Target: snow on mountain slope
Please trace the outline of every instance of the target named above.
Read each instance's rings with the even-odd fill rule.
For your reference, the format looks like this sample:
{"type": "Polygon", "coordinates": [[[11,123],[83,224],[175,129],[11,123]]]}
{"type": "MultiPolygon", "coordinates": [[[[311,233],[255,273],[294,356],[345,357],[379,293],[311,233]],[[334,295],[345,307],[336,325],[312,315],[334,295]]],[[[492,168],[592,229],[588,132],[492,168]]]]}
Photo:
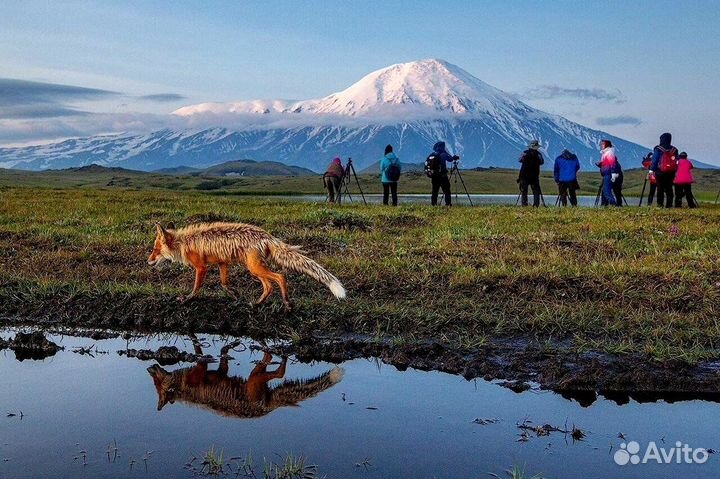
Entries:
{"type": "Polygon", "coordinates": [[[422,60],[388,67],[369,74],[345,90],[323,98],[299,101],[263,100],[191,105],[175,110],[174,117],[195,125],[206,121],[226,127],[177,131],[162,130],[143,135],[115,135],[69,140],[57,144],[19,148],[0,148],[0,166],[31,169],[60,168],[94,163],[146,170],[184,166],[203,167],[236,159],[274,160],[322,172],[332,156],[352,156],[360,169],[376,162],[386,144],[392,143],[403,162],[422,162],[436,140],[445,140],[451,152],[462,155],[464,167],[485,166],[518,168],[518,158],[530,139],[540,139],[550,168],[553,158],[565,147],[579,155],[585,169],[591,169],[598,156],[598,141],[609,137],[615,144],[625,168],[638,166],[640,159],[648,150],[641,146],[530,107],[515,97],[489,85],[456,66],[441,60],[422,60]]]}
{"type": "Polygon", "coordinates": [[[395,65],[370,73],[345,90],[320,99],[298,101],[276,100],[257,100],[226,103],[205,103],[183,107],[173,112],[181,117],[204,113],[256,113],[285,113],[325,114],[351,116],[369,116],[396,113],[396,120],[425,119],[429,115],[462,115],[466,117],[528,112],[532,109],[512,96],[501,91],[474,77],[461,68],[441,60],[431,59],[395,65]],[[402,105],[409,108],[396,108],[402,105]]]}

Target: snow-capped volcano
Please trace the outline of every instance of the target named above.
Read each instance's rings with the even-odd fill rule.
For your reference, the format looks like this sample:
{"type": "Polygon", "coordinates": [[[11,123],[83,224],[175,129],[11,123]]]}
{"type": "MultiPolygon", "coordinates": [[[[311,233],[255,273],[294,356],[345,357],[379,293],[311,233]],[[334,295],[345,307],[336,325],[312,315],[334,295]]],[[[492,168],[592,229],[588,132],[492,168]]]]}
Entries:
{"type": "Polygon", "coordinates": [[[397,119],[407,121],[419,116],[424,119],[431,115],[453,115],[466,117],[497,114],[509,108],[514,110],[530,108],[520,101],[476,78],[464,70],[442,60],[430,59],[394,65],[372,72],[345,90],[320,99],[297,101],[272,100],[268,101],[259,100],[228,103],[205,103],[180,108],[173,113],[183,116],[209,112],[217,114],[228,113],[288,113],[325,114],[351,116],[368,116],[390,114],[411,114],[397,119]]]}
{"type": "Polygon", "coordinates": [[[551,168],[553,159],[564,147],[576,152],[585,169],[594,169],[600,138],[613,140],[620,158],[626,167],[636,167],[648,150],[641,146],[530,107],[514,96],[485,83],[464,70],[443,60],[431,59],[393,65],[371,73],[346,89],[319,99],[301,100],[256,100],[227,103],[205,103],[183,107],[173,112],[175,120],[195,126],[194,130],[164,130],[142,135],[116,135],[73,140],[35,147],[0,148],[0,166],[32,169],[55,168],[86,165],[91,163],[147,170],[183,166],[204,167],[236,159],[273,160],[322,171],[333,156],[353,157],[359,169],[377,162],[386,144],[392,144],[402,162],[421,163],[437,140],[446,141],[450,151],[463,156],[463,167],[518,167],[518,158],[529,140],[538,138],[551,168]],[[209,127],[197,129],[198,123],[209,127]]]}

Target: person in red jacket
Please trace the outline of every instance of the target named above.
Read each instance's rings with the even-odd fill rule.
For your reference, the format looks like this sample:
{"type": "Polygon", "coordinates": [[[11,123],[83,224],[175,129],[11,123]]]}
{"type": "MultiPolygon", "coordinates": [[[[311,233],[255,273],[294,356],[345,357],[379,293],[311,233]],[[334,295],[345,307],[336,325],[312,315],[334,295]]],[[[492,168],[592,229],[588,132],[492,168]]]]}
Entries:
{"type": "Polygon", "coordinates": [[[681,152],[679,155],[677,170],[674,181],[675,199],[675,207],[678,208],[682,206],[682,198],[686,196],[689,209],[690,208],[695,208],[697,205],[693,196],[691,186],[694,181],[692,173],[693,166],[691,162],[688,158],[686,152],[681,152]]]}

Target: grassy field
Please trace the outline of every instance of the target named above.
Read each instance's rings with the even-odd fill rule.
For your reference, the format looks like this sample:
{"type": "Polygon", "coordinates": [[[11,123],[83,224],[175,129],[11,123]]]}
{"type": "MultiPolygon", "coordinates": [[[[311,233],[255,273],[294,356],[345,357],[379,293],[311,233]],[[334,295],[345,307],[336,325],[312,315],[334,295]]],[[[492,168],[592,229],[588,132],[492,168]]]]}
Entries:
{"type": "Polygon", "coordinates": [[[395,207],[349,205],[333,208],[318,204],[159,190],[5,188],[0,191],[0,309],[5,317],[25,317],[35,321],[72,323],[89,317],[101,327],[168,329],[181,320],[192,326],[274,337],[295,338],[303,335],[356,333],[403,342],[429,338],[469,348],[478,347],[494,337],[529,337],[573,348],[621,353],[640,352],[657,359],[679,358],[691,361],[720,356],[720,208],[708,205],[696,210],[662,210],[651,208],[597,209],[523,209],[505,206],[436,208],[421,205],[395,207]],[[284,315],[278,298],[255,310],[248,305],[261,291],[239,266],[232,271],[232,281],[242,299],[235,302],[221,292],[215,270],[209,276],[202,297],[182,306],[173,298],[190,290],[192,271],[178,265],[155,269],[145,263],[152,246],[154,222],[174,221],[179,227],[189,222],[217,219],[256,223],[289,243],[300,245],[344,282],[349,291],[348,301],[336,302],[327,290],[303,276],[289,278],[296,312],[284,315]]]}
{"type": "MultiPolygon", "coordinates": [[[[289,177],[285,176],[250,177],[213,177],[173,175],[165,175],[91,166],[73,170],[30,172],[14,170],[0,170],[0,187],[77,188],[136,190],[200,191],[220,195],[281,195],[324,194],[321,175],[289,177]]],[[[462,170],[462,175],[470,192],[480,194],[516,194],[518,190],[516,180],[518,171],[503,169],[484,170],[462,170]]],[[[720,170],[695,170],[696,183],[693,188],[698,200],[713,201],[720,189],[720,170]]],[[[410,172],[403,175],[399,186],[400,193],[429,193],[429,179],[422,173],[410,172]]],[[[644,172],[640,170],[626,171],[625,196],[639,196],[643,187],[644,172]]],[[[580,173],[581,194],[595,196],[600,183],[599,173],[580,173]]],[[[377,175],[359,175],[361,187],[367,193],[382,193],[382,188],[377,175]]],[[[557,190],[551,173],[545,171],[542,175],[542,188],[546,195],[553,196],[557,190]]],[[[351,191],[357,191],[357,185],[353,182],[351,191]]],[[[452,188],[460,188],[461,184],[457,183],[452,188]]]]}

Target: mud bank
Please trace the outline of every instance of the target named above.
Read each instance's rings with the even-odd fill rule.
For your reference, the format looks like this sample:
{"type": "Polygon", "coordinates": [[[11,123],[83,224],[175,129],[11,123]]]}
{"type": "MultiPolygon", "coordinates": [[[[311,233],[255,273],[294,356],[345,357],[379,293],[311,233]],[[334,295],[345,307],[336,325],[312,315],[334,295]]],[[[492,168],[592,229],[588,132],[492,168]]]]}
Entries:
{"type": "MultiPolygon", "coordinates": [[[[280,355],[293,355],[303,362],[324,361],[336,363],[359,358],[376,358],[400,370],[411,368],[426,371],[439,371],[463,376],[467,380],[478,378],[497,381],[501,385],[518,393],[533,388],[552,390],[587,407],[601,395],[622,405],[632,399],[639,402],[663,400],[669,402],[698,399],[720,402],[720,362],[687,363],[680,361],[657,362],[640,354],[614,355],[595,352],[578,353],[569,342],[550,344],[526,338],[495,338],[478,348],[464,348],[429,340],[400,344],[392,340],[339,334],[307,335],[292,342],[279,335],[272,335],[237,326],[224,329],[216,325],[188,323],[178,319],[174,323],[163,322],[161,329],[132,328],[124,330],[123,338],[138,334],[214,334],[249,337],[256,340],[283,339],[284,343],[272,347],[271,351],[280,355]]],[[[64,334],[91,337],[111,337],[119,334],[116,326],[111,332],[88,328],[109,328],[110,325],[69,322],[43,322],[5,318],[0,321],[3,326],[26,326],[39,327],[64,334]]],[[[117,353],[144,360],[153,359],[169,364],[202,360],[201,356],[172,347],[156,350],[124,350],[117,353]]]]}
{"type": "Polygon", "coordinates": [[[519,393],[533,387],[554,391],[569,399],[574,399],[584,406],[589,406],[601,395],[621,405],[632,399],[639,402],[653,402],[661,399],[669,402],[698,399],[720,402],[720,365],[716,362],[705,362],[692,365],[680,361],[656,362],[638,355],[617,356],[592,352],[579,354],[559,346],[548,351],[547,345],[523,339],[508,340],[498,339],[477,350],[467,350],[446,347],[435,342],[398,346],[354,339],[332,341],[300,342],[281,349],[287,354],[293,354],[303,361],[321,360],[335,362],[351,359],[375,357],[401,370],[411,368],[428,371],[434,370],[461,375],[467,379],[503,380],[499,384],[519,393]]]}

